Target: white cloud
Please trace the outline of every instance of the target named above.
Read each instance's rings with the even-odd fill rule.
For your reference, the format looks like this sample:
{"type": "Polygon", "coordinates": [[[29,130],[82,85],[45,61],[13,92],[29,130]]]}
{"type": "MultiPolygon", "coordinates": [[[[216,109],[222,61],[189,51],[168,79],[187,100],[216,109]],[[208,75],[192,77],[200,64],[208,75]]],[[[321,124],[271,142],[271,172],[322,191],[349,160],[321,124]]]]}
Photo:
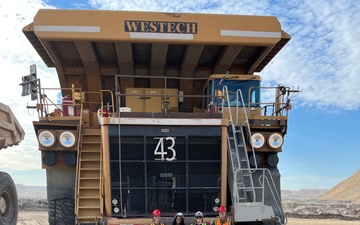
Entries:
{"type": "Polygon", "coordinates": [[[360,20],[358,13],[354,13],[360,11],[360,6],[350,1],[342,1],[342,5],[334,2],[318,1],[315,3],[301,5],[295,10],[291,10],[282,16],[289,18],[283,25],[284,29],[292,35],[292,39],[282,52],[280,53],[265,71],[264,77],[268,80],[272,78],[287,85],[300,85],[303,92],[300,96],[301,101],[304,106],[313,106],[321,110],[335,109],[346,110],[357,110],[360,106],[360,99],[354,97],[360,94],[358,87],[360,84],[360,67],[356,65],[360,54],[360,49],[357,45],[360,32],[360,27],[357,25],[360,20]]]}

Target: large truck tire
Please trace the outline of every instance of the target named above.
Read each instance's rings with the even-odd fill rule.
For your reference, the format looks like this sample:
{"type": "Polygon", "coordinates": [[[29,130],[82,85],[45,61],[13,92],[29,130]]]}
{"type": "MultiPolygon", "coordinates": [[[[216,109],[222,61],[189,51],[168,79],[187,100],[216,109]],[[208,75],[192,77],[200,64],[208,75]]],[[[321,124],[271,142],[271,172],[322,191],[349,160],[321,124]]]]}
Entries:
{"type": "Polygon", "coordinates": [[[11,177],[7,173],[1,172],[0,173],[0,225],[16,225],[18,217],[18,201],[16,189],[15,185],[11,177]]]}
{"type": "Polygon", "coordinates": [[[74,207],[74,200],[72,199],[66,198],[62,198],[60,199],[50,200],[49,203],[49,209],[48,213],[49,217],[49,225],[66,225],[75,224],[74,207]]]}

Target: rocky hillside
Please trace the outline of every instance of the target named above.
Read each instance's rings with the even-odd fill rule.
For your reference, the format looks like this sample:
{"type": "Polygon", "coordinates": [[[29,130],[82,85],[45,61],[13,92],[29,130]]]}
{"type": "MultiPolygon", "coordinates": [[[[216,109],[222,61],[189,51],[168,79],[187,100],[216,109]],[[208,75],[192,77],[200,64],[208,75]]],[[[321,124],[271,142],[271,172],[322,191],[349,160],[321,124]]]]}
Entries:
{"type": "Polygon", "coordinates": [[[360,203],[360,170],[358,170],[355,174],[350,177],[334,187],[321,196],[318,200],[343,201],[353,203],[360,203]]]}
{"type": "Polygon", "coordinates": [[[317,199],[329,190],[330,189],[300,189],[302,190],[297,190],[293,191],[289,190],[282,190],[281,192],[281,196],[283,201],[302,200],[315,200],[317,199]]]}

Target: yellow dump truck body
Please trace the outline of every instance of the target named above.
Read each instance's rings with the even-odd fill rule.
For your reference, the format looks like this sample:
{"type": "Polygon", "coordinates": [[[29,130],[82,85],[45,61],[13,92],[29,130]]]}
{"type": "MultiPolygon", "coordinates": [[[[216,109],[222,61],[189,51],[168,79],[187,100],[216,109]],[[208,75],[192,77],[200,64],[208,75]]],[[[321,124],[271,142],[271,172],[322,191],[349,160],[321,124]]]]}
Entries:
{"type": "Polygon", "coordinates": [[[21,126],[15,117],[9,106],[6,105],[2,103],[0,103],[0,149],[6,148],[10,146],[16,145],[18,144],[24,139],[25,133],[21,126]]]}

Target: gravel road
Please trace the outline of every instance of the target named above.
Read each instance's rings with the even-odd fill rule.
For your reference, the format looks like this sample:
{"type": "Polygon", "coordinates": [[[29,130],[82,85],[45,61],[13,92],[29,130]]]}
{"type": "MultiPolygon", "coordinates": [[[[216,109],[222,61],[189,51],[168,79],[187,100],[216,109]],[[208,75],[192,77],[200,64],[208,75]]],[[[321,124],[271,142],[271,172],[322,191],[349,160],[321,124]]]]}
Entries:
{"type": "MultiPolygon", "coordinates": [[[[19,211],[19,217],[17,225],[48,225],[48,218],[47,211],[19,211]]],[[[302,225],[306,224],[311,225],[359,225],[360,221],[353,221],[339,220],[311,219],[307,219],[289,218],[288,220],[288,224],[286,225],[302,225]]]]}

